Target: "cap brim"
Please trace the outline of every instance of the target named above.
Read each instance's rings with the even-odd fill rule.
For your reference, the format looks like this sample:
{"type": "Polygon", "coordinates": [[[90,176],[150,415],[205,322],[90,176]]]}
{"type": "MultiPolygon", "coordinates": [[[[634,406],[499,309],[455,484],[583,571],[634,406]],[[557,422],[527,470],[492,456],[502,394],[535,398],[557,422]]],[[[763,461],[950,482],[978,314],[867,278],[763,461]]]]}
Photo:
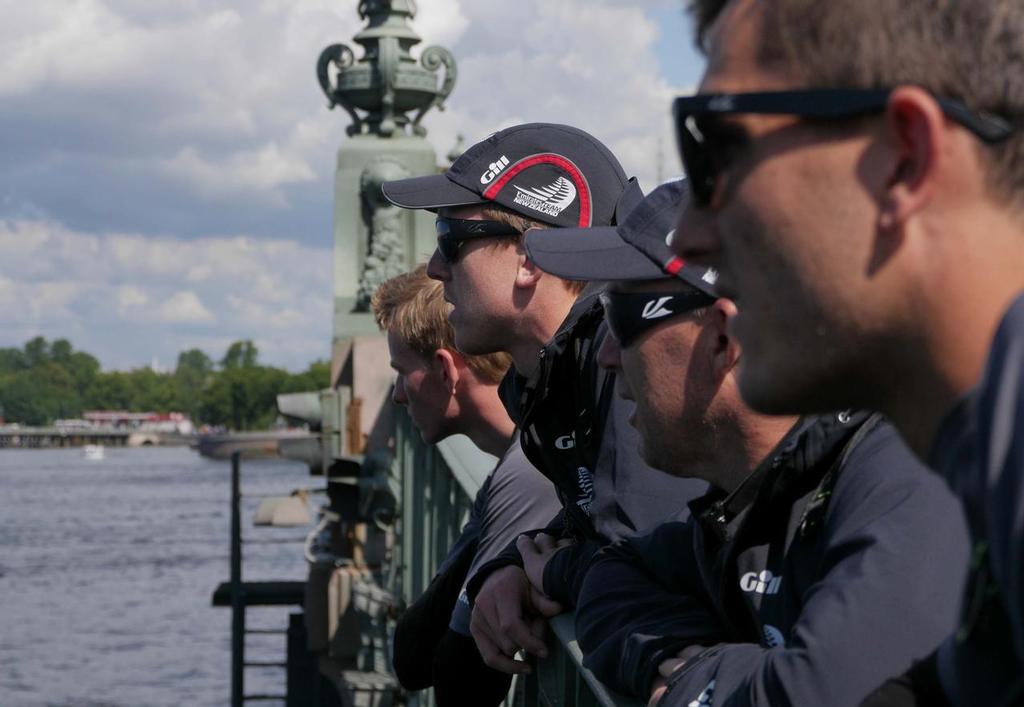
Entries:
{"type": "Polygon", "coordinates": [[[402,208],[435,210],[439,208],[484,203],[488,201],[478,194],[452,181],[443,174],[439,174],[386,182],[382,183],[382,192],[386,199],[393,204],[402,208]]]}
{"type": "Polygon", "coordinates": [[[569,280],[642,280],[663,279],[669,276],[645,255],[622,239],[615,227],[596,227],[584,229],[535,229],[527,232],[525,242],[527,255],[544,271],[569,280]]]}

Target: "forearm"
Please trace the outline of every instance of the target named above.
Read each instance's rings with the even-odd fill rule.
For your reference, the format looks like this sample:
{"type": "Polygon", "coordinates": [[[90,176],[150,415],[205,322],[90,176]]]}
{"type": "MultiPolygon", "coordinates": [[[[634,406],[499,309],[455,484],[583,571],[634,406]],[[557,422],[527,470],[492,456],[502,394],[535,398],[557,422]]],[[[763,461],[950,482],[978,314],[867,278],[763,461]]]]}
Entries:
{"type": "Polygon", "coordinates": [[[647,571],[630,552],[627,545],[604,549],[597,555],[582,584],[576,616],[577,637],[584,654],[584,664],[600,679],[613,688],[646,700],[661,662],[689,646],[714,644],[722,640],[724,632],[711,609],[696,594],[678,586],[668,589],[647,571]]]}
{"type": "Polygon", "coordinates": [[[562,605],[567,610],[576,606],[586,573],[600,547],[595,541],[583,541],[569,546],[557,552],[545,566],[543,580],[543,590],[545,594],[562,605]]]}
{"type": "MultiPolygon", "coordinates": [[[[475,603],[477,594],[489,576],[499,569],[509,566],[523,567],[523,561],[514,539],[505,549],[492,560],[480,566],[473,574],[466,586],[467,594],[471,603],[475,603]]],[[[565,529],[562,511],[557,516],[550,522],[546,528],[528,531],[521,534],[532,538],[539,534],[543,533],[557,537],[562,537],[565,529]]]]}

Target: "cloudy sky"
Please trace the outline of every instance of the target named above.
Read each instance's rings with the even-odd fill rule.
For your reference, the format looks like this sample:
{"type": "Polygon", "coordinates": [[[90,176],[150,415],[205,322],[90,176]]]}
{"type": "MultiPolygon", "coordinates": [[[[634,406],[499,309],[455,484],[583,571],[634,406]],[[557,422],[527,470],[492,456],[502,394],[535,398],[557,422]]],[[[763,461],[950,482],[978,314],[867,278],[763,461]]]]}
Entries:
{"type": "MultiPolygon", "coordinates": [[[[361,25],[353,0],[0,0],[0,263],[0,346],[19,346],[35,335],[70,338],[75,347],[95,354],[108,369],[173,363],[179,351],[198,346],[217,359],[233,339],[254,338],[265,362],[300,370],[312,359],[329,357],[332,282],[330,267],[333,160],[349,120],[342,110],[329,111],[315,77],[315,61],[324,45],[349,41],[361,25]]],[[[413,24],[425,43],[450,47],[458,60],[458,81],[444,113],[433,112],[423,121],[440,156],[448,152],[461,132],[470,143],[502,127],[529,120],[573,123],[603,139],[647,188],[678,171],[668,120],[669,99],[695,84],[702,68],[678,0],[418,0],[419,14],[413,24]]]]}

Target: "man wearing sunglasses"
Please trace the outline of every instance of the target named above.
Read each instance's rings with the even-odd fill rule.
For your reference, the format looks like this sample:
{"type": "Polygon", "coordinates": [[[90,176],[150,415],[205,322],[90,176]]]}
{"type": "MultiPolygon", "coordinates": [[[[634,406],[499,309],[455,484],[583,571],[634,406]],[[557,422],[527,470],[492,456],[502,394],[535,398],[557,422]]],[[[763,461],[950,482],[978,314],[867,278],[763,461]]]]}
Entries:
{"type": "Polygon", "coordinates": [[[543,593],[532,588],[515,545],[504,556],[478,569],[468,588],[475,602],[471,630],[482,655],[489,666],[508,672],[528,672],[529,664],[513,658],[521,648],[535,655],[545,655],[543,619],[575,604],[575,568],[601,544],[652,526],[704,491],[705,484],[665,476],[643,464],[636,450],[636,434],[626,422],[632,407],[612,396],[612,376],[597,366],[594,355],[605,332],[598,287],[546,275],[526,255],[520,240],[528,228],[543,229],[555,235],[566,227],[600,226],[619,222],[642,197],[635,181],[628,179],[613,154],[590,134],[564,125],[528,124],[506,129],[471,147],[445,174],[384,183],[383,194],[397,206],[437,210],[438,246],[428,265],[428,275],[442,282],[458,349],[472,355],[504,350],[513,357],[513,369],[502,383],[501,396],[512,419],[520,426],[523,448],[530,461],[556,485],[564,508],[547,533],[571,544],[550,567],[551,582],[543,593]]]}
{"type": "Polygon", "coordinates": [[[711,483],[711,491],[690,504],[690,517],[666,523],[644,537],[630,538],[601,551],[585,573],[576,616],[577,633],[587,666],[612,687],[667,707],[694,705],[856,705],[878,686],[933,650],[955,623],[968,549],[966,528],[955,499],[938,479],[928,475],[881,416],[855,412],[779,418],[755,412],[741,400],[735,378],[741,350],[726,329],[736,310],[731,301],[717,297],[715,271],[683,264],[666,245],[687,192],[682,181],[659,186],[619,228],[575,230],[556,240],[543,231],[527,234],[526,249],[538,266],[563,277],[611,281],[602,297],[610,330],[597,356],[600,364],[616,373],[617,394],[637,401],[633,423],[640,433],[645,461],[673,475],[696,476],[711,483]]]}
{"type": "Polygon", "coordinates": [[[936,656],[906,678],[908,692],[922,693],[939,680],[942,690],[923,699],[929,704],[1024,704],[1024,332],[1024,26],[1024,8],[1014,0],[951,2],[860,0],[693,0],[692,5],[708,64],[698,95],[677,100],[675,114],[681,152],[700,209],[689,212],[675,247],[680,256],[719,268],[723,290],[740,308],[732,327],[745,353],[739,384],[746,401],[759,410],[784,414],[859,406],[884,412],[919,456],[946,478],[965,504],[975,547],[962,624],[936,656]]]}

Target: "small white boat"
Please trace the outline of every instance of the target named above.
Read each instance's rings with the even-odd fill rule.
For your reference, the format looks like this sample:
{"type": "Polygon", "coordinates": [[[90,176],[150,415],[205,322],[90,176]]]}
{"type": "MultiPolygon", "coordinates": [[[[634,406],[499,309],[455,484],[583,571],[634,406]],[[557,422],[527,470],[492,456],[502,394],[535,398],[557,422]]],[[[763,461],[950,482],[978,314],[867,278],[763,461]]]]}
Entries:
{"type": "Polygon", "coordinates": [[[95,461],[105,459],[105,449],[103,445],[91,444],[83,445],[83,455],[85,459],[95,461]]]}

